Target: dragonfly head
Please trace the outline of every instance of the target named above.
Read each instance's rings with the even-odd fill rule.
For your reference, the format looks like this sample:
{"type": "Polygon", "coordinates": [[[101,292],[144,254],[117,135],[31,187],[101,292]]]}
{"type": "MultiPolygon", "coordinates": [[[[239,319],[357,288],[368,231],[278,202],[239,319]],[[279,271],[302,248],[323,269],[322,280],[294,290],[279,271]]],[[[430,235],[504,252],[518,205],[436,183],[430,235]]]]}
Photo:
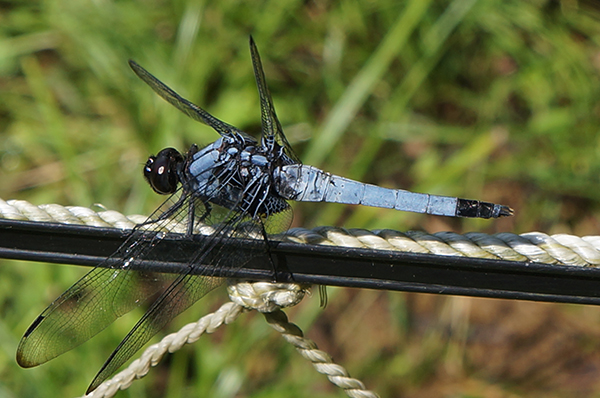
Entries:
{"type": "Polygon", "coordinates": [[[175,192],[179,182],[178,169],[184,160],[182,155],[175,148],[167,148],[162,150],[155,156],[150,156],[147,161],[144,167],[144,176],[154,191],[160,194],[170,194],[175,192]]]}

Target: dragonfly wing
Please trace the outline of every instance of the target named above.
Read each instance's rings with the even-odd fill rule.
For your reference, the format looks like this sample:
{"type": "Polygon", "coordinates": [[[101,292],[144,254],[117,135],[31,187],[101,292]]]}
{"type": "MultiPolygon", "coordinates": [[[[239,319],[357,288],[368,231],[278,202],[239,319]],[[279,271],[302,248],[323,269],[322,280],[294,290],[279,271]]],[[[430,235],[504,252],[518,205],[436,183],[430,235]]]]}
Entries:
{"type": "Polygon", "coordinates": [[[282,127],[277,117],[270,92],[267,86],[264,72],[257,47],[252,37],[249,38],[251,55],[256,83],[258,88],[261,105],[261,117],[263,138],[269,147],[269,143],[275,141],[283,148],[287,156],[295,163],[301,163],[298,157],[294,152],[291,146],[284,135],[282,127]]]}
{"type": "MultiPolygon", "coordinates": [[[[214,271],[225,272],[229,269],[231,276],[238,269],[257,256],[264,256],[264,261],[269,261],[262,232],[266,227],[259,221],[253,219],[242,213],[238,213],[216,206],[212,209],[214,218],[221,221],[218,225],[213,224],[214,232],[210,235],[196,235],[194,238],[199,248],[190,263],[188,272],[179,276],[153,303],[141,319],[124,339],[107,360],[89,387],[88,393],[93,390],[111,375],[170,321],[209,292],[224,282],[225,278],[214,276],[214,271]],[[246,251],[236,249],[236,243],[244,244],[246,251]],[[199,265],[208,265],[212,267],[202,267],[203,272],[198,272],[199,265]]],[[[289,214],[285,211],[277,227],[289,226],[289,214]]]]}
{"type": "Polygon", "coordinates": [[[145,314],[119,345],[107,360],[90,385],[86,394],[97,388],[100,384],[114,373],[132,356],[170,321],[188,308],[206,294],[224,282],[224,278],[210,277],[200,277],[188,274],[182,275],[156,300],[145,314]]]}
{"type": "Polygon", "coordinates": [[[129,59],[129,65],[136,75],[141,79],[160,96],[165,100],[185,114],[189,117],[211,127],[222,136],[232,132],[241,133],[238,129],[218,119],[188,100],[182,97],[134,61],[129,59]]]}
{"type": "MultiPolygon", "coordinates": [[[[146,222],[137,226],[117,251],[101,264],[85,275],[44,310],[28,329],[21,340],[17,352],[17,362],[24,367],[33,367],[48,361],[83,343],[104,329],[118,318],[161,293],[176,279],[178,275],[143,271],[133,271],[129,268],[140,269],[139,264],[161,246],[162,234],[168,223],[171,231],[173,224],[187,225],[187,200],[179,200],[165,212],[156,211],[146,222]],[[166,219],[165,213],[171,217],[166,219]]],[[[197,212],[205,213],[206,209],[201,203],[195,203],[197,212]]],[[[173,196],[165,204],[172,204],[173,196]]],[[[186,226],[179,228],[185,231],[186,226]]]]}
{"type": "Polygon", "coordinates": [[[119,317],[130,311],[148,298],[153,293],[148,291],[165,283],[165,275],[153,273],[136,273],[123,270],[104,268],[95,268],[83,277],[48,307],[33,323],[22,338],[17,351],[17,361],[21,367],[33,367],[52,359],[81,344],[100,332],[119,317]]]}

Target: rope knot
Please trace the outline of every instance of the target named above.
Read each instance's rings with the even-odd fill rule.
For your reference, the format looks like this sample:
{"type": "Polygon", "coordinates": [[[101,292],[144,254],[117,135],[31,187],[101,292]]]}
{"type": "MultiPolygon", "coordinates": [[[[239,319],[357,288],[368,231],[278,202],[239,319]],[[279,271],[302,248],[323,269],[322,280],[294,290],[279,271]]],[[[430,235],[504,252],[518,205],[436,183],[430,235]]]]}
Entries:
{"type": "Polygon", "coordinates": [[[309,290],[309,286],[295,283],[246,282],[238,282],[230,281],[228,287],[228,293],[231,300],[235,303],[245,308],[254,309],[263,313],[269,313],[281,308],[290,307],[298,304],[309,290]]]}

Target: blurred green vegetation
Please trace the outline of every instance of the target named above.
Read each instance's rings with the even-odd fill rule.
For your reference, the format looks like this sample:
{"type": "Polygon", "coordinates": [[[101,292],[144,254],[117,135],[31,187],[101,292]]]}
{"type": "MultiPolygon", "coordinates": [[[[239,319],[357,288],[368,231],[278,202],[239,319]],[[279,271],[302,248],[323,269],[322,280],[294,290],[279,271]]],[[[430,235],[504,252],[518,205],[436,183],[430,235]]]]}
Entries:
{"type": "MultiPolygon", "coordinates": [[[[600,13],[591,1],[580,6],[576,1],[374,0],[337,2],[280,0],[267,2],[154,0],[124,1],[48,1],[0,1],[0,198],[84,206],[98,203],[121,212],[147,214],[161,201],[144,182],[140,170],[147,156],[168,145],[185,150],[191,143],[206,144],[216,139],[216,132],[189,119],[160,99],[128,69],[127,59],[134,59],[170,86],[217,117],[250,133],[260,132],[260,112],[247,43],[251,33],[260,50],[275,106],[288,138],[304,162],[341,175],[386,186],[486,200],[513,206],[516,216],[501,221],[457,220],[376,209],[318,204],[295,205],[295,226],[342,225],[349,227],[499,232],[543,231],[549,233],[598,234],[600,202],[600,80],[600,13]]],[[[323,312],[313,298],[290,312],[290,318],[376,392],[388,397],[600,397],[600,312],[595,308],[350,290],[332,289],[330,304],[323,312]]],[[[120,397],[341,396],[256,316],[248,315],[213,337],[208,337],[172,356],[120,397]]],[[[81,395],[101,364],[130,328],[138,312],[81,347],[39,368],[23,371],[13,360],[19,338],[38,313],[85,271],[74,267],[4,261],[0,268],[0,397],[48,397],[81,395]]],[[[226,297],[222,291],[212,294],[170,326],[166,333],[212,309],[226,297]]]]}

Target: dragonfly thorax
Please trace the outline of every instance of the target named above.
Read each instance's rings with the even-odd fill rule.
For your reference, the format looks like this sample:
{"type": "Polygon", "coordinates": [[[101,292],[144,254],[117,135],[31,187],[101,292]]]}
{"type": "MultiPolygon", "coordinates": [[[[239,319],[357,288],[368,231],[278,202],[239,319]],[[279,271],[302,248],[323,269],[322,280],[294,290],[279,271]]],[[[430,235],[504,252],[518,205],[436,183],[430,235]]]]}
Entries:
{"type": "Polygon", "coordinates": [[[241,211],[252,217],[266,216],[284,209],[287,205],[284,200],[272,189],[273,185],[272,178],[274,165],[279,162],[273,158],[272,152],[256,142],[253,138],[239,134],[232,134],[223,137],[195,153],[191,153],[188,165],[185,169],[185,189],[189,190],[206,202],[210,202],[232,210],[241,211]]]}

